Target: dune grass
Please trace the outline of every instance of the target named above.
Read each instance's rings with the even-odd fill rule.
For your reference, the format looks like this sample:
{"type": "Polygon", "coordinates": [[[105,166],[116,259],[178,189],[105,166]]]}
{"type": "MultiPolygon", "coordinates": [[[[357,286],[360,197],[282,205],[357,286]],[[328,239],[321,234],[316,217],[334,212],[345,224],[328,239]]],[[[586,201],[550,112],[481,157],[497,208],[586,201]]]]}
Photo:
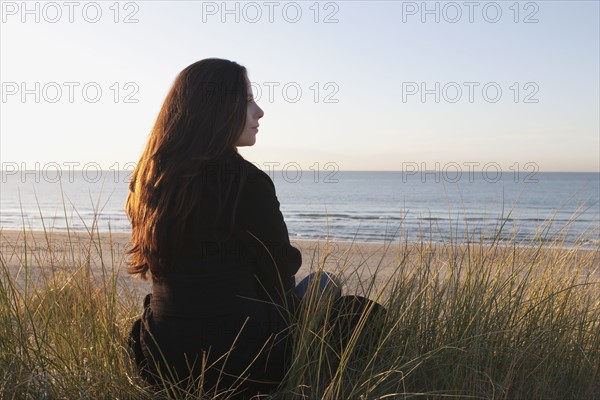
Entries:
{"type": "MultiPolygon", "coordinates": [[[[295,347],[291,369],[278,391],[269,398],[296,399],[590,399],[600,398],[600,277],[598,248],[583,252],[576,248],[565,248],[559,239],[554,243],[471,244],[388,243],[387,251],[397,254],[394,265],[383,265],[383,257],[368,266],[372,274],[365,276],[349,268],[349,260],[338,259],[338,274],[346,279],[345,286],[384,305],[388,313],[375,319],[362,318],[344,351],[340,352],[331,344],[331,327],[320,322],[332,309],[328,302],[309,300],[293,327],[295,347]],[[377,285],[377,275],[391,268],[394,272],[377,285]]],[[[100,234],[94,224],[84,236],[71,233],[62,247],[52,243],[47,232],[43,243],[33,241],[31,233],[25,230],[19,243],[3,242],[0,264],[0,399],[156,398],[139,377],[126,346],[128,330],[141,311],[141,297],[127,290],[123,261],[111,247],[110,232],[100,234]]],[[[331,255],[326,251],[313,258],[311,270],[320,270],[331,255]]],[[[186,398],[203,398],[202,393],[189,393],[186,398]]]]}

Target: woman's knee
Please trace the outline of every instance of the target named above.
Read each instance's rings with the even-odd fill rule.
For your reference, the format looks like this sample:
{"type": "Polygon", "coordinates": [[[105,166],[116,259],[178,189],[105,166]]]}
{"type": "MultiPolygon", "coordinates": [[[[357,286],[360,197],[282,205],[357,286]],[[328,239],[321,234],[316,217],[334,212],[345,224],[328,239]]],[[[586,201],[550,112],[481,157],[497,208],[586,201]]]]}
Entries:
{"type": "Polygon", "coordinates": [[[315,289],[318,297],[329,297],[333,300],[337,300],[342,296],[341,281],[336,275],[330,272],[322,271],[324,272],[315,272],[311,273],[296,285],[294,292],[297,298],[301,299],[307,296],[312,296],[315,289]]]}

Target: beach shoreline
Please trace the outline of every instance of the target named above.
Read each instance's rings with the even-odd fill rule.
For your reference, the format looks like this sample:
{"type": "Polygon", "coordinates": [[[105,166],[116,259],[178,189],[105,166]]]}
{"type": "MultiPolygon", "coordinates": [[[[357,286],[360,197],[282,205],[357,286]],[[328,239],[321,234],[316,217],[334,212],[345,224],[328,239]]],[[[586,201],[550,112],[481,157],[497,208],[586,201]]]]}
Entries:
{"type": "MultiPolygon", "coordinates": [[[[349,240],[330,238],[325,236],[322,238],[300,238],[290,236],[290,242],[303,243],[327,242],[332,243],[338,243],[345,246],[356,245],[385,245],[396,244],[396,245],[408,243],[413,244],[422,243],[419,241],[412,241],[406,242],[402,237],[384,241],[372,240],[349,240]]],[[[60,229],[58,230],[47,230],[48,235],[62,235],[66,236],[70,234],[77,236],[89,236],[89,232],[85,230],[70,230],[60,229]]],[[[99,234],[103,236],[110,235],[121,240],[126,237],[130,239],[131,232],[102,230],[100,231],[94,230],[94,236],[99,234]]],[[[564,244],[558,247],[564,250],[576,250],[593,251],[600,247],[600,244],[594,244],[586,246],[571,244],[564,244]]],[[[548,240],[536,245],[521,243],[515,243],[520,247],[550,247],[557,248],[556,242],[548,240]]],[[[4,233],[10,236],[17,234],[22,234],[24,231],[20,229],[7,229],[0,227],[0,236],[4,233]]],[[[45,234],[44,230],[27,228],[24,232],[32,233],[37,236],[45,234]]],[[[502,238],[500,246],[513,246],[513,242],[502,238]]],[[[461,241],[453,245],[478,245],[481,243],[473,241],[468,243],[461,241]]],[[[432,243],[436,245],[449,245],[448,243],[436,242],[432,243]]],[[[490,246],[492,243],[483,243],[484,246],[490,246]]],[[[428,244],[430,243],[424,240],[421,242],[428,244]]]]}
{"type": "MultiPolygon", "coordinates": [[[[151,292],[151,280],[145,281],[126,273],[127,251],[130,247],[130,234],[122,232],[95,232],[91,241],[89,233],[78,231],[54,231],[50,232],[5,230],[0,229],[0,252],[2,256],[2,264],[6,266],[7,272],[17,277],[25,262],[41,271],[45,267],[50,270],[67,272],[74,269],[73,265],[89,264],[93,270],[98,271],[107,268],[117,273],[120,284],[138,295],[151,292]]],[[[460,244],[393,242],[351,242],[301,239],[294,239],[290,242],[302,252],[303,264],[296,275],[297,281],[322,266],[324,270],[344,275],[349,290],[356,290],[352,283],[373,278],[373,284],[377,287],[383,287],[398,271],[400,265],[404,268],[418,265],[424,262],[424,257],[431,257],[428,261],[434,265],[445,265],[453,257],[464,257],[467,246],[477,249],[491,249],[491,245],[467,244],[460,244]]],[[[599,277],[600,253],[598,249],[587,249],[577,248],[565,249],[549,246],[508,246],[504,244],[498,244],[493,251],[486,251],[486,258],[505,257],[507,252],[518,251],[521,257],[543,257],[545,252],[559,251],[577,259],[589,258],[591,267],[599,277]]]]}

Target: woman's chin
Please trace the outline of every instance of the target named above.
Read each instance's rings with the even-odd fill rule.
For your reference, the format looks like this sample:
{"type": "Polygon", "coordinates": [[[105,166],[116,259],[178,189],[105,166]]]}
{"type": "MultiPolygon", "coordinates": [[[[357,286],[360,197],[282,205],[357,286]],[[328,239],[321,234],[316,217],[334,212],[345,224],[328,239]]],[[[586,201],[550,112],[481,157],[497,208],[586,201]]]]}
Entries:
{"type": "Polygon", "coordinates": [[[236,147],[248,147],[253,146],[256,142],[256,137],[253,137],[253,138],[241,141],[240,140],[237,144],[236,142],[236,147]]]}

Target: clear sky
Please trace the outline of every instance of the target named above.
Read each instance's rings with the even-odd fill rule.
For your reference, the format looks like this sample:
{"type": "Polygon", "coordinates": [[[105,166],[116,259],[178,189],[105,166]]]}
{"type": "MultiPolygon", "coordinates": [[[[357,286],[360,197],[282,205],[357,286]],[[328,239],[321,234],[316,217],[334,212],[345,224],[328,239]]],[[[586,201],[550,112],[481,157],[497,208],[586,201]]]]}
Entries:
{"type": "Polygon", "coordinates": [[[229,58],[247,67],[257,100],[265,112],[255,147],[241,150],[245,157],[260,164],[295,162],[304,170],[334,163],[341,170],[399,170],[405,168],[441,169],[449,165],[478,170],[492,162],[506,169],[550,171],[600,171],[599,80],[599,1],[473,2],[340,1],[328,2],[202,2],[198,1],[66,2],[2,1],[1,50],[0,59],[2,87],[0,157],[4,170],[17,165],[33,170],[48,165],[79,169],[92,162],[104,168],[126,168],[137,161],[164,97],[178,72],[199,59],[211,57],[229,58]]]}

